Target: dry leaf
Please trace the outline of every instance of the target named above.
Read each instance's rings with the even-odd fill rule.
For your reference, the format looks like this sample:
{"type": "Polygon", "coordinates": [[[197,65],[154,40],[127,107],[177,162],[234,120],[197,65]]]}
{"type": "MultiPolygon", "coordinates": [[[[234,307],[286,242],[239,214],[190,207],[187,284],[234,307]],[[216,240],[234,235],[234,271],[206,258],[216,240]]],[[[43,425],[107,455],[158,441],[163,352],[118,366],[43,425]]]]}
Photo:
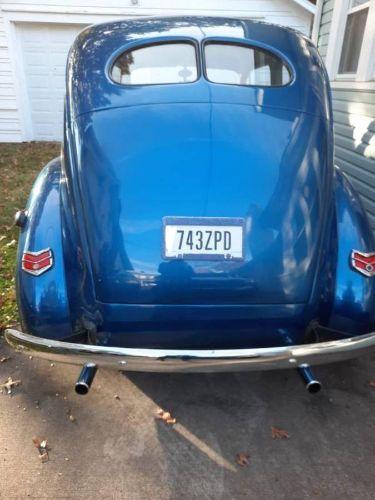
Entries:
{"type": "Polygon", "coordinates": [[[237,464],[243,467],[249,465],[249,460],[250,456],[248,454],[244,453],[240,453],[236,455],[236,460],[237,464]]]}
{"type": "Polygon", "coordinates": [[[39,453],[39,458],[43,464],[49,460],[49,456],[47,451],[43,451],[42,453],[39,453]]]}
{"type": "Polygon", "coordinates": [[[368,382],[368,385],[371,387],[375,388],[375,380],[372,380],[368,382]]]}
{"type": "Polygon", "coordinates": [[[37,437],[33,437],[32,440],[35,446],[38,450],[39,456],[39,458],[43,464],[49,460],[49,456],[48,453],[49,449],[48,444],[46,439],[41,440],[41,439],[37,437]]]}
{"type": "Polygon", "coordinates": [[[17,386],[21,384],[21,380],[12,380],[11,376],[10,378],[9,376],[8,379],[6,383],[0,385],[0,389],[6,389],[8,395],[12,393],[12,388],[17,386]]]}
{"type": "Polygon", "coordinates": [[[40,442],[39,438],[35,437],[33,437],[32,440],[35,446],[35,447],[39,448],[40,446],[40,442]]]}
{"type": "Polygon", "coordinates": [[[176,418],[174,418],[172,417],[170,412],[167,412],[161,409],[158,409],[156,413],[157,413],[156,418],[160,420],[162,420],[166,423],[170,425],[172,425],[176,423],[176,418]]]}
{"type": "Polygon", "coordinates": [[[275,439],[288,439],[290,436],[288,432],[282,429],[277,428],[275,427],[271,427],[272,438],[275,439]]]}

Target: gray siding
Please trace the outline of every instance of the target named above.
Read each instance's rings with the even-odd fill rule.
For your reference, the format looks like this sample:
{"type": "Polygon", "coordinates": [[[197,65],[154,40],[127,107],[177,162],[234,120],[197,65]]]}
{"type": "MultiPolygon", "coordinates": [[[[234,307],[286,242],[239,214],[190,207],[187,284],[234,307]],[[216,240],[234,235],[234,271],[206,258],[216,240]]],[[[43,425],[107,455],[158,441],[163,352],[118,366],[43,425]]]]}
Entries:
{"type": "Polygon", "coordinates": [[[332,93],[332,100],[334,119],[335,143],[335,163],[347,173],[352,183],[360,195],[368,215],[373,230],[375,235],[375,91],[341,90],[335,89],[332,93]]]}
{"type": "MultiPolygon", "coordinates": [[[[342,89],[332,89],[332,101],[334,120],[335,144],[335,162],[349,177],[354,187],[360,195],[375,236],[375,91],[352,90],[348,82],[348,88],[342,89]]],[[[318,48],[323,60],[326,56],[333,11],[334,0],[324,0],[318,40],[318,48]]]]}
{"type": "Polygon", "coordinates": [[[334,0],[325,0],[323,5],[321,21],[319,30],[318,43],[318,48],[321,55],[324,59],[326,55],[327,51],[328,40],[331,23],[332,19],[333,9],[334,0]]]}

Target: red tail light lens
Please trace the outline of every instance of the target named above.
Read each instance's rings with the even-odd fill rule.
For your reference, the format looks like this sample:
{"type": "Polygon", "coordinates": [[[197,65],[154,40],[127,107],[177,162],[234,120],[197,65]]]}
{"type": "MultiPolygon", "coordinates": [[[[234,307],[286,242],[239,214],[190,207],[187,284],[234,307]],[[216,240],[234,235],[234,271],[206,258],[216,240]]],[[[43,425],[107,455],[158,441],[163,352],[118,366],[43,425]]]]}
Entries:
{"type": "Polygon", "coordinates": [[[22,268],[24,271],[36,276],[38,276],[45,272],[52,267],[53,263],[53,255],[51,249],[48,248],[37,252],[33,252],[29,251],[23,253],[22,262],[22,268]]]}
{"type": "Polygon", "coordinates": [[[362,274],[368,277],[371,277],[375,275],[375,252],[371,253],[364,253],[354,250],[351,255],[351,261],[353,268],[362,274]]]}

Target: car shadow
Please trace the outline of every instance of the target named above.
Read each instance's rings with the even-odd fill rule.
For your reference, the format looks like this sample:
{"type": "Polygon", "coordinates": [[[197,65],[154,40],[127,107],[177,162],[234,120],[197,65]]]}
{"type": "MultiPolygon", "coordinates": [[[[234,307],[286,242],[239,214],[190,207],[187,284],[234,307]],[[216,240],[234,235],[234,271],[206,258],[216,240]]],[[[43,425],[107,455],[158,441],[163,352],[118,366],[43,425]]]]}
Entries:
{"type": "Polygon", "coordinates": [[[213,374],[188,374],[122,373],[99,370],[89,394],[83,397],[74,393],[74,384],[80,368],[26,358],[8,351],[13,358],[0,366],[0,378],[22,379],[22,385],[16,388],[12,397],[0,395],[2,403],[0,437],[6,443],[11,435],[12,445],[4,456],[6,460],[2,466],[8,492],[13,480],[18,496],[52,496],[62,491],[68,498],[89,491],[92,498],[252,498],[301,498],[343,496],[350,490],[359,497],[372,488],[373,427],[374,395],[368,384],[375,357],[315,368],[315,374],[323,383],[323,391],[316,395],[308,394],[297,372],[291,370],[213,374]],[[42,470],[31,438],[36,435],[47,438],[51,447],[50,461],[42,470]],[[173,426],[155,418],[158,407],[170,412],[176,420],[173,426]],[[272,439],[271,427],[286,430],[290,439],[272,439]],[[249,466],[242,467],[237,464],[236,455],[240,453],[249,454],[249,466]],[[356,476],[349,475],[354,455],[358,466],[356,476]],[[5,468],[8,460],[18,480],[5,468]]]}

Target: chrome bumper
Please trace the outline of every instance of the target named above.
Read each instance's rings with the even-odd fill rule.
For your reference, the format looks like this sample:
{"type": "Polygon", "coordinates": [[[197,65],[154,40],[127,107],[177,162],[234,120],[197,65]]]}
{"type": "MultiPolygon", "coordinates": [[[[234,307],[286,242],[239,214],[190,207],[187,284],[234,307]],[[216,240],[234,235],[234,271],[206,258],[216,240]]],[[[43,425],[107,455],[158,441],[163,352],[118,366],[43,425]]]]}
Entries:
{"type": "Polygon", "coordinates": [[[79,344],[40,338],[9,328],[5,333],[5,339],[13,348],[24,353],[52,361],[81,365],[88,363],[93,363],[98,367],[103,367],[121,370],[159,372],[212,372],[258,370],[294,368],[304,364],[313,365],[334,362],[356,357],[372,350],[375,346],[375,332],[342,340],[328,341],[313,344],[268,348],[234,349],[202,350],[177,350],[109,347],[84,344],[79,344]]]}

